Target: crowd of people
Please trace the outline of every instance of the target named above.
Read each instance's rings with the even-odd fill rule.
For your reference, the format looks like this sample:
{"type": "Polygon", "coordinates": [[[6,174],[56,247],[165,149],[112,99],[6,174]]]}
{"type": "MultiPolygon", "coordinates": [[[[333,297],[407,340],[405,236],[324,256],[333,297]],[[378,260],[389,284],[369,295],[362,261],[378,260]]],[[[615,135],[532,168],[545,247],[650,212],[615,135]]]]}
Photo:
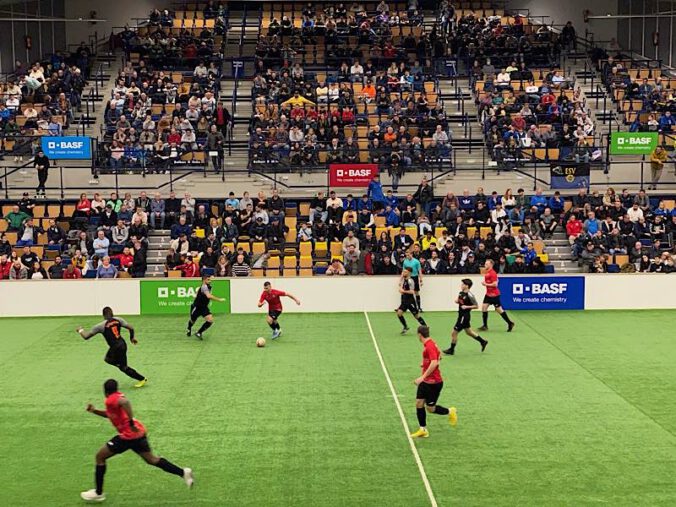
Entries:
{"type": "Polygon", "coordinates": [[[58,217],[46,218],[34,217],[35,203],[27,194],[3,217],[7,224],[6,232],[16,234],[16,243],[12,246],[6,233],[0,233],[0,278],[23,279],[117,278],[121,276],[144,277],[147,269],[148,223],[151,209],[150,202],[143,193],[135,200],[128,192],[122,200],[114,191],[107,199],[96,192],[91,200],[83,193],[76,204],[72,217],[63,217],[68,225],[64,227],[58,217]],[[36,254],[36,249],[43,251],[43,259],[36,254]],[[45,270],[43,262],[49,265],[45,270]]]}
{"type": "Polygon", "coordinates": [[[14,161],[22,161],[24,157],[29,157],[37,152],[40,135],[61,136],[74,119],[74,111],[81,108],[82,96],[90,63],[91,51],[83,42],[72,55],[67,58],[60,52],[56,52],[46,61],[37,61],[28,66],[18,61],[6,81],[0,83],[0,149],[14,157],[14,161]]]}
{"type": "Polygon", "coordinates": [[[170,247],[165,260],[165,273],[179,272],[186,277],[199,277],[207,270],[217,276],[250,276],[255,269],[266,269],[272,258],[287,255],[296,256],[299,249],[311,257],[317,275],[399,274],[406,255],[420,259],[424,274],[478,274],[486,259],[493,259],[499,273],[550,273],[541,245],[561,231],[568,238],[573,258],[588,272],[635,271],[673,273],[676,238],[676,210],[664,200],[653,204],[643,189],[633,195],[626,189],[617,195],[611,187],[605,194],[581,190],[569,201],[557,192],[547,197],[540,188],[529,196],[522,190],[485,194],[482,188],[436,199],[427,180],[423,179],[415,193],[399,196],[390,190],[385,193],[377,176],[362,196],[317,193],[308,204],[308,215],[300,216],[296,200],[290,209],[278,191],[236,197],[232,191],[225,201],[197,200],[187,193],[180,198],[172,191],[167,198],[142,192],[135,199],[129,192],[122,197],[112,193],[107,199],[97,193],[90,200],[84,193],[76,204],[67,233],[55,219],[33,219],[34,202],[26,195],[4,218],[8,231],[17,234],[14,246],[3,232],[0,241],[0,271],[4,278],[53,278],[91,276],[102,278],[116,277],[123,271],[134,277],[145,276],[149,229],[170,230],[170,247]],[[46,251],[56,250],[54,261],[45,272],[32,248],[40,242],[46,251]],[[291,245],[294,253],[284,252],[291,245]]]}
{"type": "Polygon", "coordinates": [[[228,128],[232,122],[230,112],[219,99],[221,68],[215,61],[199,60],[193,71],[191,79],[176,83],[172,78],[172,74],[161,62],[151,64],[142,59],[135,64],[129,60],[121,70],[106,107],[105,117],[107,129],[102,148],[102,164],[113,170],[141,170],[149,172],[168,171],[170,165],[175,164],[186,153],[204,153],[200,160],[210,164],[216,171],[221,169],[228,128]]]}
{"type": "MultiPolygon", "coordinates": [[[[316,8],[310,5],[303,10],[303,25],[312,24],[312,28],[284,28],[291,21],[282,17],[281,23],[274,19],[267,33],[259,38],[256,72],[252,85],[252,118],[250,126],[250,162],[252,166],[304,167],[327,163],[371,162],[385,167],[397,182],[409,166],[451,160],[451,133],[442,102],[437,97],[433,73],[427,64],[430,49],[438,39],[435,31],[415,37],[412,32],[402,38],[393,38],[386,28],[392,26],[390,8],[382,1],[372,13],[357,4],[347,8],[341,4],[316,8]],[[340,55],[333,71],[327,73],[306,70],[304,65],[282,55],[284,49],[320,34],[327,42],[328,54],[340,55]],[[353,51],[341,52],[335,47],[347,41],[350,36],[358,36],[359,43],[353,51]],[[366,57],[360,49],[360,44],[371,44],[366,57]]],[[[409,3],[409,13],[416,16],[418,6],[409,3]]],[[[404,22],[396,13],[399,24],[404,22]]]]}

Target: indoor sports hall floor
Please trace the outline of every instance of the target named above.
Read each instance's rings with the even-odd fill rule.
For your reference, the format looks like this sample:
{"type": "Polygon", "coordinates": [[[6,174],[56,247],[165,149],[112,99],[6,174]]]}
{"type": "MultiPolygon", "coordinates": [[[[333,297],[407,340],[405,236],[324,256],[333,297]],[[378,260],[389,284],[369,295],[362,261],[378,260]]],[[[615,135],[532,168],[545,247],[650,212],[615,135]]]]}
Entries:
{"type": "MultiPolygon", "coordinates": [[[[409,427],[416,429],[413,379],[419,374],[420,348],[414,333],[402,337],[394,314],[289,314],[282,316],[283,337],[261,350],[254,346],[255,338],[270,335],[262,315],[219,316],[203,342],[184,337],[185,317],[132,317],[141,344],[130,348],[130,364],[151,379],[146,388],[133,390],[133,382],[102,361],[106,348],[102,336],[85,343],[74,331],[77,325],[94,325],[98,318],[0,319],[0,465],[4,478],[0,493],[0,506],[80,506],[79,492],[93,487],[93,455],[115,432],[108,422],[85,412],[87,402],[102,406],[101,382],[110,377],[117,378],[133,404],[136,417],[145,423],[153,449],[177,464],[195,469],[196,487],[189,492],[181,480],[146,465],[130,452],[110,460],[106,480],[107,506],[342,506],[416,506],[676,505],[676,425],[676,311],[587,312],[514,312],[517,328],[509,335],[497,315],[491,314],[488,351],[480,355],[477,343],[461,335],[456,356],[441,361],[446,384],[439,404],[458,406],[459,425],[452,429],[443,417],[428,415],[429,439],[415,442],[420,464],[409,442],[388,381],[389,376],[409,427]]],[[[456,314],[425,313],[434,337],[443,348],[456,314]]]]}

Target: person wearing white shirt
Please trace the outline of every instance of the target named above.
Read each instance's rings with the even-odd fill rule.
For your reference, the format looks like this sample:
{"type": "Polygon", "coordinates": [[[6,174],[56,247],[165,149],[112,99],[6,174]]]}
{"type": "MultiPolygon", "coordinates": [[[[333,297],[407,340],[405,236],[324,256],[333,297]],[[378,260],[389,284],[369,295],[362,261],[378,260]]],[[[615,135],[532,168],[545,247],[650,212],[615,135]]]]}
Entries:
{"type": "Polygon", "coordinates": [[[498,203],[495,207],[491,212],[491,221],[496,224],[500,222],[502,218],[507,216],[507,212],[503,209],[502,204],[498,203]]]}
{"type": "Polygon", "coordinates": [[[433,140],[439,145],[445,145],[448,143],[449,139],[448,134],[443,130],[441,125],[437,125],[436,130],[432,136],[433,140]]]}
{"type": "Polygon", "coordinates": [[[353,82],[359,82],[363,80],[364,70],[359,61],[355,61],[353,65],[351,66],[350,71],[351,76],[350,79],[353,82]]]}
{"type": "Polygon", "coordinates": [[[505,88],[510,88],[511,77],[509,73],[505,69],[500,73],[496,76],[495,83],[496,87],[500,89],[505,88]]]}
{"type": "Polygon", "coordinates": [[[644,214],[642,209],[641,209],[637,203],[634,203],[632,207],[627,210],[627,214],[629,217],[631,222],[635,223],[639,221],[640,219],[644,218],[644,214]]]}

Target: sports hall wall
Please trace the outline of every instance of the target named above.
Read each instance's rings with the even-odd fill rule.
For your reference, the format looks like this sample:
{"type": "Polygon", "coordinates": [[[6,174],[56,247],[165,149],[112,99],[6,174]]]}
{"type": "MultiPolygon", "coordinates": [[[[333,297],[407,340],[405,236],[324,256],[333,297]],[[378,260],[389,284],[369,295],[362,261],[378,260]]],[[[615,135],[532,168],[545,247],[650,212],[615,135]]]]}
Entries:
{"type": "MultiPolygon", "coordinates": [[[[146,280],[127,279],[121,280],[0,281],[0,317],[92,315],[99,315],[103,306],[112,306],[119,315],[138,315],[156,306],[156,298],[171,293],[174,299],[176,290],[167,290],[167,284],[199,284],[199,280],[146,280]]],[[[592,309],[676,309],[676,293],[673,276],[642,274],[599,274],[599,275],[515,277],[505,276],[500,279],[510,284],[510,289],[519,285],[520,294],[544,293],[550,302],[565,298],[578,304],[577,308],[592,309]],[[562,294],[546,294],[552,289],[556,292],[559,287],[568,287],[568,294],[564,289],[562,294]],[[581,279],[583,284],[573,284],[581,279]]],[[[299,297],[303,305],[298,307],[290,301],[285,301],[285,312],[332,312],[391,311],[399,304],[398,277],[316,277],[273,279],[274,285],[299,297]]],[[[216,285],[214,292],[229,299],[229,308],[232,313],[250,313],[263,312],[256,307],[263,285],[263,278],[231,279],[228,284],[216,285]]],[[[436,276],[425,278],[422,294],[424,308],[428,311],[443,311],[456,310],[452,300],[458,290],[461,276],[436,276]]],[[[567,307],[559,303],[525,303],[528,299],[523,298],[524,303],[512,303],[512,308],[549,310],[567,307]]],[[[193,295],[189,292],[179,293],[183,300],[171,302],[176,305],[160,313],[186,313],[193,295]]],[[[480,301],[484,293],[480,276],[473,276],[475,293],[480,301]]],[[[512,295],[503,290],[503,304],[507,306],[512,295]]]]}

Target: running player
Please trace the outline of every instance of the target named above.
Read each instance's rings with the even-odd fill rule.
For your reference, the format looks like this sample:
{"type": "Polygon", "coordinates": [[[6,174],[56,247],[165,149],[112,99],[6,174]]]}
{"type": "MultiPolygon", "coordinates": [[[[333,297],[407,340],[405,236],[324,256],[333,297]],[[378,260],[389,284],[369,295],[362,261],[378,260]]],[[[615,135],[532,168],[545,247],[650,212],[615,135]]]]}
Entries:
{"type": "Polygon", "coordinates": [[[488,308],[492,305],[508,326],[507,332],[511,332],[516,324],[508,318],[507,312],[502,307],[500,297],[500,292],[498,286],[498,277],[497,273],[494,269],[494,263],[492,259],[487,259],[485,262],[486,271],[482,285],[486,287],[486,292],[482,306],[482,314],[483,324],[479,331],[488,331],[488,308]]]}
{"type": "Polygon", "coordinates": [[[290,293],[278,290],[272,288],[271,283],[266,281],[264,284],[264,289],[259,299],[258,306],[260,309],[267,301],[268,305],[268,315],[266,320],[272,331],[272,339],[274,340],[281,336],[282,332],[278,320],[283,311],[281,297],[288,297],[294,301],[297,305],[301,305],[300,300],[290,293]]]}
{"type": "Polygon", "coordinates": [[[103,361],[109,364],[118,367],[121,371],[130,377],[138,381],[134,387],[139,388],[144,386],[149,379],[139,373],[134,369],[128,366],[127,353],[127,346],[120,329],[124,328],[129,330],[129,339],[132,344],[136,345],[138,342],[135,337],[135,331],[133,327],[123,319],[118,317],[114,317],[113,311],[110,307],[106,307],[101,311],[105,320],[95,326],[89,331],[85,331],[83,327],[78,327],[76,331],[84,340],[88,340],[92,337],[102,333],[109,347],[109,349],[103,361]]]}
{"type": "Polygon", "coordinates": [[[480,343],[482,353],[489,342],[483,338],[471,328],[471,311],[478,308],[478,304],[475,297],[470,290],[473,284],[470,279],[466,278],[461,280],[461,290],[455,301],[458,305],[458,317],[453,329],[451,336],[451,344],[450,348],[443,351],[446,355],[454,355],[455,348],[457,343],[458,335],[462,330],[468,335],[480,343]]]}
{"type": "Polygon", "coordinates": [[[209,308],[209,304],[211,300],[222,302],[226,300],[213,295],[211,283],[213,280],[213,276],[207,275],[202,277],[202,284],[191,306],[190,316],[187,326],[186,335],[191,336],[193,326],[199,317],[204,317],[205,321],[195,335],[198,339],[203,340],[202,335],[208,328],[212,326],[214,321],[213,316],[209,308]]]}
{"type": "Polygon", "coordinates": [[[406,319],[404,317],[404,312],[409,311],[421,325],[426,326],[425,320],[420,316],[420,312],[415,294],[415,283],[412,276],[412,269],[409,267],[405,267],[402,271],[402,276],[400,280],[399,292],[401,295],[401,302],[399,307],[395,310],[400,321],[403,327],[401,333],[402,335],[408,332],[409,330],[406,319]]]}
{"type": "Polygon", "coordinates": [[[117,380],[109,379],[104,383],[105,403],[105,410],[98,410],[92,404],[87,405],[86,410],[91,413],[109,419],[117,430],[118,434],[110,440],[97,452],[96,457],[95,480],[96,488],[81,493],[81,499],[92,502],[103,502],[106,498],[103,492],[104,477],[106,470],[106,460],[117,454],[121,454],[130,449],[140,456],[149,464],[157,467],[169,473],[182,477],[188,487],[192,487],[194,482],[192,470],[188,468],[180,468],[167,460],[153,454],[148,441],[145,428],[141,422],[134,419],[131,404],[119,390],[117,380]]]}
{"type": "Polygon", "coordinates": [[[419,260],[413,256],[412,250],[410,247],[405,254],[405,258],[402,263],[402,268],[410,268],[411,275],[415,288],[415,295],[416,305],[419,312],[423,312],[421,305],[420,291],[423,284],[423,272],[421,264],[419,260]]]}
{"type": "Polygon", "coordinates": [[[448,416],[449,422],[454,427],[457,423],[457,411],[455,407],[446,408],[436,404],[443,387],[443,380],[439,368],[441,357],[440,351],[436,344],[430,337],[429,327],[422,325],[417,330],[419,340],[423,345],[422,375],[414,380],[414,384],[417,385],[416,404],[417,417],[420,427],[417,431],[411,434],[411,438],[427,438],[429,433],[426,427],[426,412],[448,416]]]}

